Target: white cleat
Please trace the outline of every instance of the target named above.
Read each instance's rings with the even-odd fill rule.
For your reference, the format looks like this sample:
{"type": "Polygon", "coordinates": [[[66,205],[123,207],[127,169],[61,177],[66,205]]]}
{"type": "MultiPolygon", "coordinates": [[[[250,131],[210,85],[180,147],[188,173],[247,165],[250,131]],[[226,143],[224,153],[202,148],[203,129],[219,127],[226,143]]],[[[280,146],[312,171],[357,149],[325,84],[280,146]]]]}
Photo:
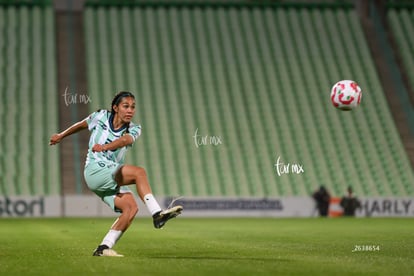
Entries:
{"type": "Polygon", "coordinates": [[[116,257],[124,257],[124,255],[118,254],[115,250],[111,249],[105,249],[102,251],[102,255],[100,256],[116,257]]]}
{"type": "Polygon", "coordinates": [[[123,257],[123,255],[119,254],[114,250],[109,248],[108,246],[104,245],[99,245],[98,248],[97,247],[93,253],[93,256],[100,256],[117,257],[123,257]]]}

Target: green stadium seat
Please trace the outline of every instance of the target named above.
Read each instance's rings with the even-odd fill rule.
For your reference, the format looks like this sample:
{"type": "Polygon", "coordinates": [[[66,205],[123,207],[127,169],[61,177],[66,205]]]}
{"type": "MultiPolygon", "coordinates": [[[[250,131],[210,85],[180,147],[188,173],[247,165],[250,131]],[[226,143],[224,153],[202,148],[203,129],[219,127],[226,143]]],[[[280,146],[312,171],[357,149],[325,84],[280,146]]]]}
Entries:
{"type": "Polygon", "coordinates": [[[43,7],[11,6],[0,6],[0,29],[2,30],[0,42],[3,56],[0,60],[0,67],[5,69],[0,73],[1,85],[1,106],[2,128],[8,130],[0,133],[0,139],[4,145],[2,157],[0,181],[2,195],[60,195],[60,173],[58,149],[51,151],[48,145],[48,136],[58,129],[58,117],[57,108],[55,52],[54,15],[52,7],[48,6],[43,7]],[[5,116],[7,110],[7,121],[5,116]]]}
{"type": "MultiPolygon", "coordinates": [[[[397,196],[414,194],[411,185],[414,177],[394,124],[360,25],[356,11],[345,9],[303,8],[191,7],[172,7],[154,6],[125,9],[86,7],[85,22],[89,87],[105,104],[110,101],[117,85],[125,84],[137,94],[139,120],[143,125],[143,135],[128,160],[146,166],[156,194],[172,196],[182,194],[189,196],[307,196],[320,185],[325,185],[336,195],[342,195],[350,184],[363,196],[397,196]],[[362,106],[352,112],[340,112],[331,106],[329,98],[331,86],[337,81],[348,78],[360,82],[364,94],[362,106]],[[200,135],[221,135],[223,145],[195,147],[193,138],[196,128],[200,135]],[[304,165],[304,174],[277,175],[275,164],[278,157],[285,163],[304,165]],[[124,43],[119,43],[120,37],[125,37],[124,43]]],[[[103,105],[91,105],[91,111],[103,105]]]]}

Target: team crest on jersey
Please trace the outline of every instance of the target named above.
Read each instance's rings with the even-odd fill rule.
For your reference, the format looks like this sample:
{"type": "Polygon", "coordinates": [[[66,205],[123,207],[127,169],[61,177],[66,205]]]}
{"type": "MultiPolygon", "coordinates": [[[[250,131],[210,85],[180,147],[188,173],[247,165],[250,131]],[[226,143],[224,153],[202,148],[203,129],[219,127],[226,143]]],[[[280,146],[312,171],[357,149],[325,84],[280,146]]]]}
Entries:
{"type": "Polygon", "coordinates": [[[99,122],[100,127],[104,130],[107,130],[108,129],[107,125],[103,122],[99,122]]]}

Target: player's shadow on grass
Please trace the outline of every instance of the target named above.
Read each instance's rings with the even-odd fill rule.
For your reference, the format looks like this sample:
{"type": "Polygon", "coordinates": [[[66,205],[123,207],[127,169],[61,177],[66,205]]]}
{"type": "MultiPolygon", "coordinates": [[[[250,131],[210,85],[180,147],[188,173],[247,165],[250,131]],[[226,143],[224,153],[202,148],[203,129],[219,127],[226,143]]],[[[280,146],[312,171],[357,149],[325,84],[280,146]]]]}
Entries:
{"type": "Polygon", "coordinates": [[[232,260],[237,261],[251,261],[270,262],[287,262],[292,261],[288,259],[276,258],[259,258],[253,257],[255,258],[249,257],[234,257],[228,256],[230,257],[209,256],[154,256],[148,258],[157,259],[167,259],[188,260],[212,260],[217,261],[221,260],[226,261],[232,260]]]}

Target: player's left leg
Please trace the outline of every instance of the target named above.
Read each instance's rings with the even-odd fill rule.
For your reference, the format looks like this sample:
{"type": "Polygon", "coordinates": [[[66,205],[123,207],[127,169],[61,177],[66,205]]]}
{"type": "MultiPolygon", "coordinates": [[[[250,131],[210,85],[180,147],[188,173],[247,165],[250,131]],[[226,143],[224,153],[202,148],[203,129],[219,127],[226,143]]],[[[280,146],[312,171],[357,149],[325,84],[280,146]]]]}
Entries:
{"type": "Polygon", "coordinates": [[[162,228],[167,221],[179,215],[184,208],[181,206],[176,206],[163,210],[161,208],[154,196],[153,196],[151,188],[149,184],[146,172],[144,168],[130,165],[125,165],[118,169],[115,175],[115,180],[120,186],[134,184],[136,185],[136,189],[140,198],[145,204],[151,214],[153,218],[154,228],[162,228]]]}

